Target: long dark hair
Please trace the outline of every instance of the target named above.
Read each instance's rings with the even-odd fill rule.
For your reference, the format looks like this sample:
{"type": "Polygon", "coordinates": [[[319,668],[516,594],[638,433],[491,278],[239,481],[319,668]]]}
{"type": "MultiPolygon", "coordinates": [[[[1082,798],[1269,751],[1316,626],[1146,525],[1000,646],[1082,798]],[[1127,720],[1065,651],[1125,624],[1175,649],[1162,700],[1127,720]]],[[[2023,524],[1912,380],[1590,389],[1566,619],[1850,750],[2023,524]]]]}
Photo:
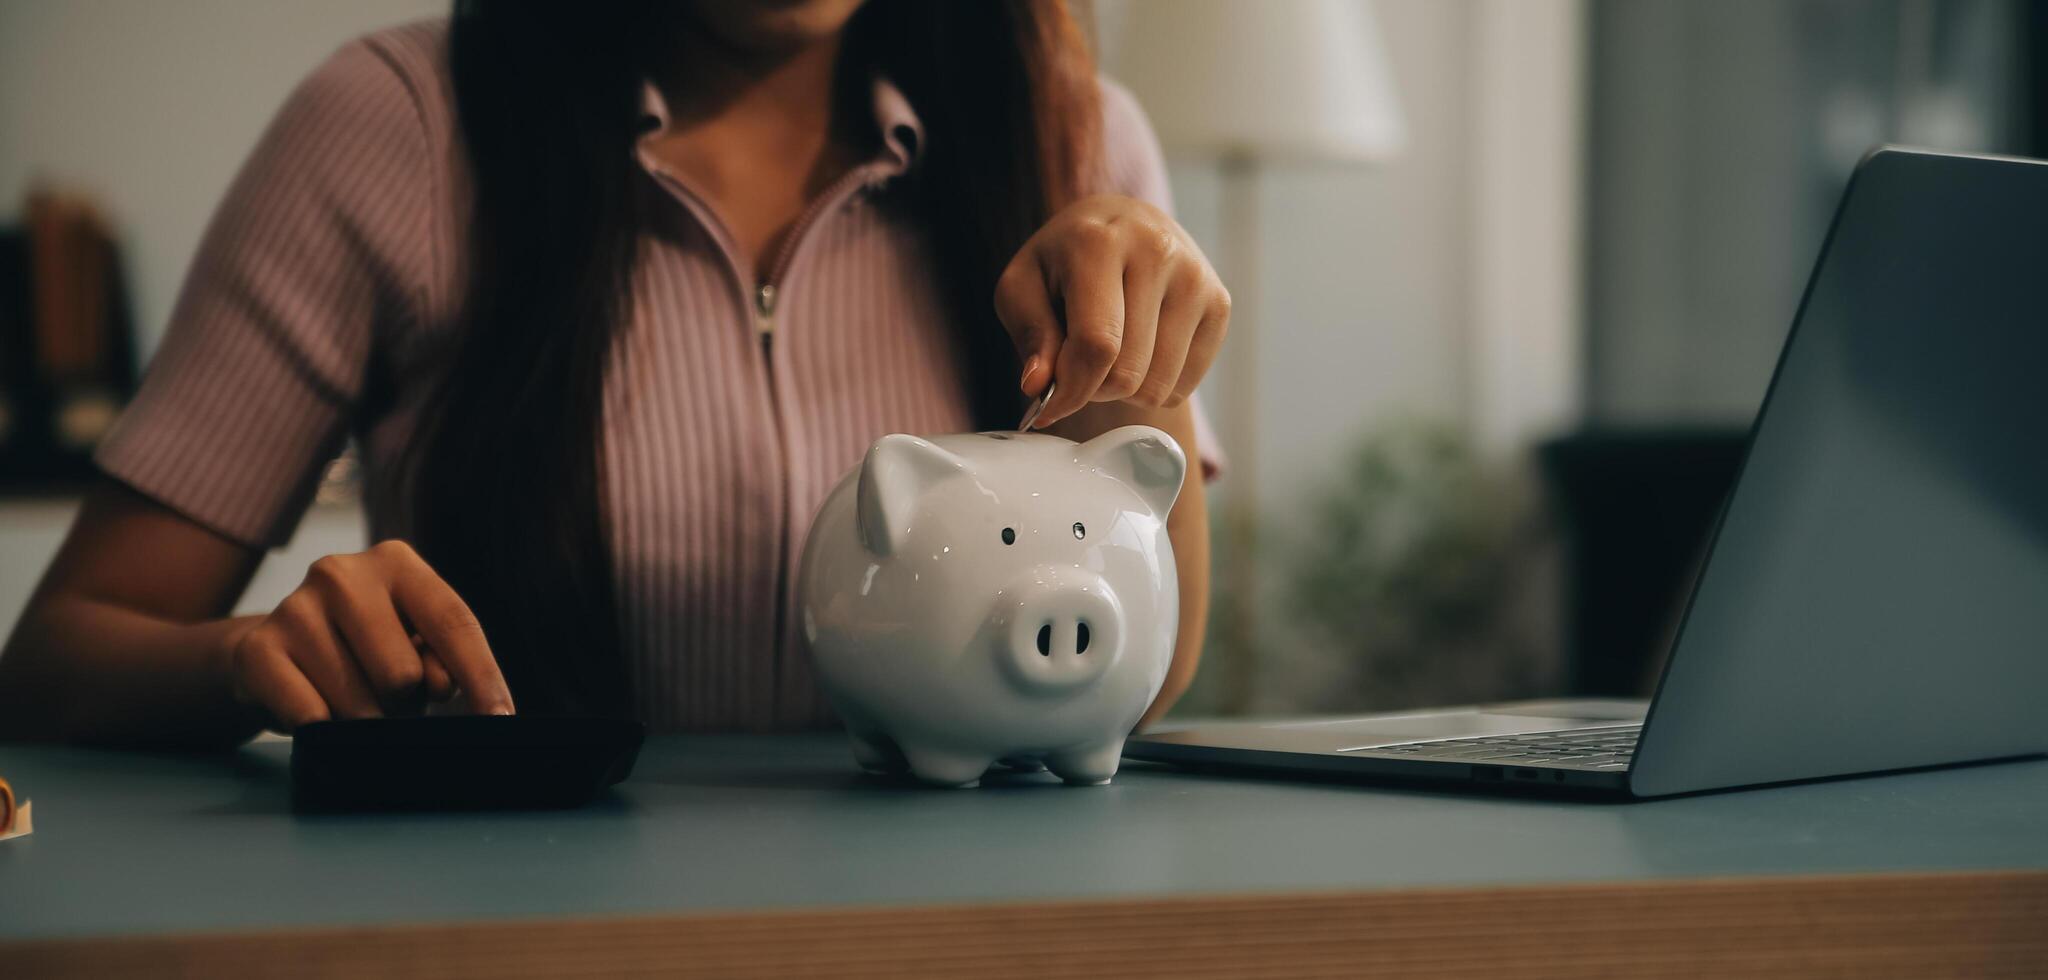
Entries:
{"type": "MultiPolygon", "coordinates": [[[[415,545],[477,612],[522,711],[622,714],[630,710],[603,507],[602,410],[605,369],[630,304],[645,178],[634,159],[645,65],[634,56],[650,12],[643,2],[551,3],[534,0],[456,0],[450,35],[455,101],[475,182],[463,335],[412,456],[415,545]]],[[[1063,2],[872,0],[848,26],[845,55],[894,80],[921,116],[929,143],[918,166],[894,194],[925,215],[960,333],[964,371],[978,420],[993,426],[1015,412],[1018,363],[990,308],[1000,267],[1047,216],[1086,191],[1099,139],[1097,93],[1086,41],[1063,2]]]]}

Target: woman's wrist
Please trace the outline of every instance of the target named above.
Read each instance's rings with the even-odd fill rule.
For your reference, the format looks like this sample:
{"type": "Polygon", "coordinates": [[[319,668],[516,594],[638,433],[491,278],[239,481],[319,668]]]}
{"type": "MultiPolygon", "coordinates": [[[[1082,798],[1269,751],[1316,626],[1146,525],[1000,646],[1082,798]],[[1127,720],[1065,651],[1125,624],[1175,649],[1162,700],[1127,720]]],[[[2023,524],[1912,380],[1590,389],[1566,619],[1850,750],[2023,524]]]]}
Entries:
{"type": "Polygon", "coordinates": [[[244,639],[265,618],[261,613],[220,620],[215,625],[220,629],[208,645],[207,669],[210,683],[222,692],[227,701],[239,707],[247,707],[247,702],[237,680],[237,652],[244,639]]]}

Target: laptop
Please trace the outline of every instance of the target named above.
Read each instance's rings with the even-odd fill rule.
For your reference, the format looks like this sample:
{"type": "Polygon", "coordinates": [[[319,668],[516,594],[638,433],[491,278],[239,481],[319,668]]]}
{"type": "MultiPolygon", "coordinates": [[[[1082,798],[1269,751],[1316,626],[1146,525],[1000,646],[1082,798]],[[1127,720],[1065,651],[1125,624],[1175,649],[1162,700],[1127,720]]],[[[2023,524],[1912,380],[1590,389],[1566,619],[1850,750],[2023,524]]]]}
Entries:
{"type": "Polygon", "coordinates": [[[1882,147],[1859,163],[1838,207],[1686,604],[1660,681],[1650,702],[1567,700],[1497,704],[1341,719],[1200,724],[1131,739],[1128,758],[1193,766],[1365,776],[1644,797],[2035,755],[2048,751],[2048,414],[2048,162],[1882,147]]]}

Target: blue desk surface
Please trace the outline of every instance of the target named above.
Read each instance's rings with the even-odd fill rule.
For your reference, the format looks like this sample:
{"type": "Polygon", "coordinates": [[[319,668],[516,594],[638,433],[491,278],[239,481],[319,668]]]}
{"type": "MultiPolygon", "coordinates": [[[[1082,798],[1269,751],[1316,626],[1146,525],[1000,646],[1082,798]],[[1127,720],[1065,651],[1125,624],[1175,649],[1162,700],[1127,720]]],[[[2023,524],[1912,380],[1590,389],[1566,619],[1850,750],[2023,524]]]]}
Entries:
{"type": "Polygon", "coordinates": [[[45,747],[0,746],[0,770],[35,804],[37,832],[0,845],[0,939],[558,917],[584,918],[715,910],[1445,886],[1739,875],[2048,868],[2048,761],[2029,761],[1637,803],[1594,803],[1203,776],[1131,765],[1107,788],[1067,788],[1041,775],[993,777],[981,790],[928,790],[858,775],[837,736],[661,737],[648,742],[633,778],[603,803],[576,812],[300,818],[287,811],[287,744],[259,743],[228,757],[170,757],[45,747]]]}

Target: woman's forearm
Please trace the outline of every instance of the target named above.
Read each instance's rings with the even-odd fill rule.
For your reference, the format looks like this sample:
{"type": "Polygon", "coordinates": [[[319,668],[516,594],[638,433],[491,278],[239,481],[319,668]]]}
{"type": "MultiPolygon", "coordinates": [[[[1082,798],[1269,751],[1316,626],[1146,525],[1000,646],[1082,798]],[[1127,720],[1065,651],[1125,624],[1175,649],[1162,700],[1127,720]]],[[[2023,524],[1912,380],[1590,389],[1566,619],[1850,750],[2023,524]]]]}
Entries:
{"type": "Polygon", "coordinates": [[[225,661],[237,634],[253,625],[252,620],[226,618],[262,557],[259,550],[228,540],[115,481],[103,480],[88,492],[69,533],[0,655],[0,739],[59,740],[152,747],[216,747],[237,743],[257,731],[256,716],[236,703],[225,661]]]}
{"type": "Polygon", "coordinates": [[[79,595],[47,595],[33,602],[0,657],[0,740],[50,740],[149,747],[216,748],[238,744],[258,731],[257,715],[235,701],[225,660],[236,635],[251,626],[259,616],[178,624],[111,603],[79,595]]]}
{"type": "Polygon", "coordinates": [[[1173,547],[1179,586],[1179,629],[1173,661],[1160,694],[1140,722],[1141,729],[1159,720],[1183,694],[1195,676],[1205,639],[1210,593],[1210,532],[1205,493],[1191,418],[1184,432],[1173,432],[1187,450],[1189,467],[1183,490],[1169,517],[1168,528],[1173,547]]]}

